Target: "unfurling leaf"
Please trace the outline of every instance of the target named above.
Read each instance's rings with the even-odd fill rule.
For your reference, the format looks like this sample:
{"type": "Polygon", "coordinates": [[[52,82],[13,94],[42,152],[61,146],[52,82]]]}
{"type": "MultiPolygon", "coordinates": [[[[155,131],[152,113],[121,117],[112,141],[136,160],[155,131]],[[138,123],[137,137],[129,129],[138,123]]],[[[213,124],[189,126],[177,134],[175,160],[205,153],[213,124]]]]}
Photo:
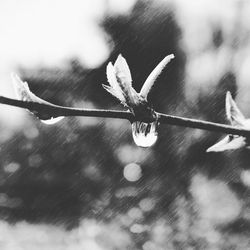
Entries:
{"type": "Polygon", "coordinates": [[[118,81],[122,82],[128,86],[132,86],[132,80],[131,73],[129,67],[125,58],[120,54],[117,58],[114,65],[115,72],[116,78],[117,76],[118,81]]]}
{"type": "Polygon", "coordinates": [[[106,72],[108,81],[110,86],[102,85],[106,90],[114,96],[121,101],[121,103],[128,107],[133,109],[134,107],[139,105],[143,102],[147,102],[147,97],[151,89],[157,78],[168,63],[174,58],[174,54],[172,54],[165,57],[155,68],[148,77],[143,85],[142,89],[138,94],[132,86],[132,79],[130,70],[125,58],[120,55],[118,57],[114,64],[114,66],[110,61],[107,67],[106,72]]]}
{"type": "Polygon", "coordinates": [[[110,61],[109,64],[107,66],[106,71],[107,79],[110,85],[111,86],[104,85],[104,84],[102,85],[104,88],[106,90],[111,94],[117,98],[123,105],[126,105],[126,100],[123,92],[120,86],[117,81],[115,73],[115,71],[114,67],[110,61]]]}
{"type": "Polygon", "coordinates": [[[237,106],[237,105],[233,99],[231,93],[228,91],[226,95],[226,114],[227,118],[233,126],[245,127],[244,126],[246,119],[237,106]]]}
{"type": "Polygon", "coordinates": [[[139,95],[134,89],[132,86],[132,80],[130,71],[127,63],[125,59],[120,55],[119,55],[114,65],[110,62],[107,66],[106,72],[108,81],[110,85],[110,86],[103,85],[104,88],[110,93],[118,99],[119,99],[124,106],[131,108],[139,104],[139,95]]]}
{"type": "Polygon", "coordinates": [[[156,115],[154,111],[150,106],[147,101],[147,97],[153,85],[157,78],[165,67],[175,55],[171,54],[164,58],[156,67],[151,73],[146,80],[139,94],[132,86],[132,79],[130,70],[128,65],[125,59],[120,54],[118,57],[114,64],[114,66],[110,61],[107,67],[106,73],[108,82],[110,86],[103,85],[104,89],[108,91],[112,95],[116,97],[124,106],[129,108],[132,113],[139,118],[147,118],[152,120],[154,122],[146,123],[141,121],[137,121],[132,124],[132,132],[135,143],[139,146],[146,147],[152,146],[156,141],[158,136],[157,133],[157,120],[156,115]]]}
{"type": "Polygon", "coordinates": [[[245,147],[246,145],[246,138],[245,138],[241,136],[227,135],[227,136],[212,146],[205,151],[208,152],[220,152],[228,150],[233,150],[245,147]]]}
{"type": "MultiPolygon", "coordinates": [[[[13,84],[18,101],[19,100],[27,102],[32,102],[50,105],[54,105],[38,97],[33,93],[30,90],[27,82],[23,82],[17,75],[13,73],[12,76],[11,74],[13,84]]],[[[56,117],[53,117],[49,114],[48,114],[44,111],[41,112],[30,110],[29,111],[44,123],[48,125],[54,124],[58,122],[64,118],[65,117],[60,116],[56,117]]]]}
{"type": "MultiPolygon", "coordinates": [[[[250,120],[245,118],[243,114],[242,114],[234,100],[233,100],[230,92],[227,92],[226,97],[226,114],[227,118],[231,124],[232,126],[239,127],[246,129],[250,129],[250,120]]],[[[233,150],[242,148],[247,147],[249,146],[247,142],[247,138],[243,137],[244,136],[232,135],[227,135],[226,137],[209,148],[208,147],[207,152],[220,152],[228,150],[233,150]]]]}
{"type": "Polygon", "coordinates": [[[167,56],[154,68],[154,69],[147,78],[142,87],[140,93],[141,97],[145,98],[146,99],[156,80],[159,76],[168,63],[175,57],[173,56],[175,55],[171,54],[167,56]]]}

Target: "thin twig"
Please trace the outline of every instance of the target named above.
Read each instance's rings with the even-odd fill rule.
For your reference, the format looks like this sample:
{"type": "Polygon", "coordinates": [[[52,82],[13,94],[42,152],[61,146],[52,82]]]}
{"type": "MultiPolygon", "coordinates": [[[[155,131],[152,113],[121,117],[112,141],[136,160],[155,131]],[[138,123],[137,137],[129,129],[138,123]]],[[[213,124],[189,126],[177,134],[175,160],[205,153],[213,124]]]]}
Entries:
{"type": "Polygon", "coordinates": [[[160,113],[158,113],[160,123],[164,124],[175,125],[185,127],[200,129],[209,131],[218,132],[229,134],[237,135],[246,137],[250,137],[250,130],[248,130],[241,128],[234,127],[230,125],[221,124],[217,123],[200,120],[181,117],[168,115],[160,113]]]}
{"type": "MultiPolygon", "coordinates": [[[[42,113],[45,113],[53,117],[64,116],[83,116],[96,117],[111,118],[126,119],[131,122],[137,120],[137,119],[131,112],[127,111],[106,110],[102,109],[89,109],[71,108],[50,104],[31,102],[22,101],[2,96],[0,96],[0,103],[5,104],[12,106],[23,108],[42,113]]],[[[166,124],[186,127],[218,132],[243,136],[250,137],[250,130],[248,130],[227,125],[194,119],[187,118],[157,113],[158,119],[161,124],[166,124]]]]}
{"type": "Polygon", "coordinates": [[[65,116],[84,116],[95,117],[114,118],[133,120],[134,118],[133,114],[131,112],[123,111],[110,110],[96,109],[86,109],[74,108],[64,107],[57,105],[32,102],[26,102],[2,96],[0,96],[0,103],[5,104],[12,106],[28,109],[31,111],[36,111],[39,113],[45,113],[52,116],[52,117],[65,116]]]}

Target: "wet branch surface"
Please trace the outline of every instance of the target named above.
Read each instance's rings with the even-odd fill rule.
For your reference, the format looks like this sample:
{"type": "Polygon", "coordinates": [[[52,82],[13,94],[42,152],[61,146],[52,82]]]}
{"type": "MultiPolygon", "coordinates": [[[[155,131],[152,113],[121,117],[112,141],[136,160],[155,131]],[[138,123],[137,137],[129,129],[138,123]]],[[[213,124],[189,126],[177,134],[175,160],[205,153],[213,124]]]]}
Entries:
{"type": "MultiPolygon", "coordinates": [[[[128,111],[122,111],[99,109],[85,109],[65,107],[52,104],[22,101],[2,96],[0,96],[0,103],[21,108],[27,109],[31,111],[35,111],[39,113],[45,113],[53,117],[64,116],[66,117],[71,116],[81,116],[96,117],[109,118],[126,119],[132,122],[139,119],[133,115],[135,114],[128,111]]],[[[179,126],[200,129],[210,131],[236,135],[247,137],[250,137],[250,130],[248,130],[227,125],[216,123],[206,121],[175,116],[165,114],[156,112],[158,117],[159,122],[162,124],[174,125],[179,126]]]]}

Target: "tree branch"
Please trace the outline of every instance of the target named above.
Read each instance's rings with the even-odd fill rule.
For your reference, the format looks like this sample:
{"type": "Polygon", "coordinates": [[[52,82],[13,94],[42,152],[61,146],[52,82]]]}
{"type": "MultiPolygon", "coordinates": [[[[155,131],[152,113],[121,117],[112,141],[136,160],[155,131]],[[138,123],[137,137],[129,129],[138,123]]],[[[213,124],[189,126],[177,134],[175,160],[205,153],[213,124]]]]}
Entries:
{"type": "MultiPolygon", "coordinates": [[[[102,110],[104,109],[88,109],[72,108],[64,107],[52,104],[22,101],[2,96],[0,96],[0,103],[21,108],[24,108],[29,110],[47,114],[53,117],[64,116],[83,116],[96,117],[111,118],[126,119],[132,122],[138,119],[130,112],[128,111],[102,110]]],[[[248,130],[227,125],[205,121],[200,120],[168,115],[161,113],[156,112],[160,123],[165,124],[187,127],[205,130],[224,133],[228,134],[232,134],[246,137],[250,137],[250,130],[248,130]]]]}
{"type": "Polygon", "coordinates": [[[30,102],[22,101],[2,96],[0,96],[0,103],[5,104],[12,106],[28,109],[31,111],[36,111],[39,113],[45,113],[52,116],[52,117],[65,116],[83,116],[96,117],[115,118],[131,120],[134,120],[134,116],[131,112],[123,111],[110,110],[94,109],[88,109],[72,108],[60,106],[52,104],[39,103],[35,102],[30,102]]]}
{"type": "Polygon", "coordinates": [[[158,113],[160,123],[165,124],[180,126],[185,127],[200,129],[209,131],[218,132],[229,134],[242,136],[246,137],[250,137],[250,130],[234,127],[230,125],[221,124],[217,123],[200,120],[181,117],[168,115],[160,113],[158,113]]]}

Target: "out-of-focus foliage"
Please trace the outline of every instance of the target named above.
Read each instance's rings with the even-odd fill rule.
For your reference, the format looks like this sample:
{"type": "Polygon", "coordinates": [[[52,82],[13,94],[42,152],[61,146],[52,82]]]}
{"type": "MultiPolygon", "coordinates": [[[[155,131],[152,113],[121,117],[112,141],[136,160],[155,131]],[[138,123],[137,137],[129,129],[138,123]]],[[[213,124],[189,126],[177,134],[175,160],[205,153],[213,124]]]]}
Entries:
{"type": "MultiPolygon", "coordinates": [[[[3,220],[15,223],[14,227],[4,222],[0,225],[1,237],[0,244],[6,249],[16,246],[32,249],[31,245],[42,241],[40,249],[142,249],[146,250],[165,249],[250,249],[249,232],[249,196],[250,176],[248,168],[250,159],[248,150],[237,151],[233,153],[207,154],[205,149],[218,139],[218,135],[198,130],[166,126],[160,127],[160,138],[156,145],[148,150],[136,147],[132,140],[130,123],[118,120],[78,117],[67,118],[52,127],[45,126],[30,116],[21,130],[12,134],[3,126],[4,135],[0,135],[1,148],[0,167],[0,213],[3,220]],[[11,246],[5,245],[6,238],[11,246]]],[[[101,66],[91,70],[85,68],[78,60],[73,60],[67,69],[40,68],[33,70],[22,68],[23,78],[29,82],[32,92],[44,99],[64,106],[121,108],[114,99],[103,90],[101,85],[106,82],[105,69],[108,61],[114,61],[120,52],[127,60],[133,76],[133,85],[138,92],[150,72],[163,57],[171,53],[175,53],[175,58],[159,78],[148,99],[152,102],[157,111],[178,115],[200,118],[217,122],[226,122],[224,111],[224,98],[227,90],[232,91],[235,95],[239,86],[239,96],[249,96],[248,86],[243,87],[241,70],[243,66],[237,63],[246,43],[235,37],[239,29],[230,30],[225,26],[224,19],[230,24],[237,22],[239,6],[229,6],[224,2],[225,13],[229,7],[233,14],[221,18],[223,11],[218,7],[215,21],[209,16],[211,9],[195,5],[194,1],[175,1],[142,1],[137,1],[130,14],[114,14],[107,12],[100,25],[106,33],[112,48],[112,54],[101,66]],[[231,64],[227,64],[230,55],[235,56],[231,64]],[[202,16],[198,10],[209,14],[202,16]],[[238,40],[242,43],[236,46],[238,40]]],[[[240,34],[248,31],[243,19],[240,34]]],[[[212,6],[217,5],[217,1],[213,1],[212,6]]],[[[246,103],[242,102],[243,110],[246,103]]]]}

